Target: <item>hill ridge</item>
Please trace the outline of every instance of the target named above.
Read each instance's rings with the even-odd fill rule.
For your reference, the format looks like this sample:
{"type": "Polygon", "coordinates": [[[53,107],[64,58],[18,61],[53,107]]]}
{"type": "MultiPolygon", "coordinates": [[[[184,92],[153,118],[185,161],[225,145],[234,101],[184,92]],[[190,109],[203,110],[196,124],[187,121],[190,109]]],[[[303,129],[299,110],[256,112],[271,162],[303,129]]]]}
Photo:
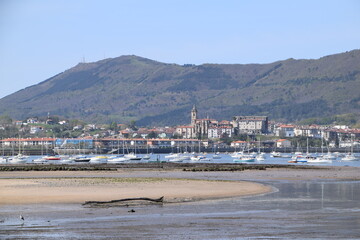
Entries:
{"type": "Polygon", "coordinates": [[[189,64],[184,65],[164,63],[134,55],[125,55],[114,58],[109,58],[89,63],[80,63],[35,85],[26,88],[0,99],[0,114],[19,119],[34,116],[45,116],[48,112],[52,114],[94,122],[124,122],[135,120],[142,125],[172,125],[189,123],[188,114],[193,104],[197,104],[202,113],[217,119],[228,119],[236,115],[247,115],[256,114],[267,115],[272,119],[287,121],[296,121],[311,117],[328,116],[339,114],[360,112],[360,50],[353,50],[348,52],[325,56],[318,59],[288,59],[265,64],[203,64],[199,65],[189,64]]]}

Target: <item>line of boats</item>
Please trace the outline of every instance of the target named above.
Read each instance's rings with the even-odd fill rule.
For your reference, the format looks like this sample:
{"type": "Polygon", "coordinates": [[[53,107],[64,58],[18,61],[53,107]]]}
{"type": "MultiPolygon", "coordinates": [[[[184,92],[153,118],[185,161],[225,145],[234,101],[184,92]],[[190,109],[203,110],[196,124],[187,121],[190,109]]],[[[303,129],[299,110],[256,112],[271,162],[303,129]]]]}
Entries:
{"type": "Polygon", "coordinates": [[[342,161],[355,161],[360,160],[360,157],[355,155],[354,153],[340,154],[342,153],[333,153],[329,152],[324,154],[316,154],[296,152],[293,154],[286,154],[275,152],[271,152],[271,156],[275,158],[290,158],[289,163],[330,163],[333,161],[338,159],[342,161]]]}
{"type": "MultiPolygon", "coordinates": [[[[66,164],[77,163],[92,163],[96,164],[107,163],[119,163],[136,162],[143,160],[150,162],[212,162],[223,161],[220,159],[224,158],[226,162],[231,161],[237,163],[258,162],[265,161],[267,158],[265,152],[256,152],[258,153],[239,151],[241,152],[225,153],[224,154],[216,153],[209,154],[203,153],[189,153],[185,152],[179,153],[171,153],[161,157],[152,153],[143,155],[138,155],[133,153],[118,155],[106,155],[102,156],[96,155],[81,155],[45,156],[31,160],[32,157],[21,154],[15,156],[5,157],[0,157],[0,164],[18,164],[33,163],[37,164],[52,163],[66,164]]],[[[348,161],[355,161],[360,160],[360,156],[356,156],[355,154],[351,153],[346,154],[334,153],[329,152],[324,154],[315,154],[296,152],[292,154],[290,153],[285,153],[274,152],[270,153],[270,158],[287,158],[289,163],[330,163],[335,160],[348,161]]]]}
{"type": "Polygon", "coordinates": [[[141,157],[133,153],[121,155],[102,156],[98,156],[76,155],[72,156],[68,155],[58,156],[57,155],[53,156],[45,156],[38,158],[30,160],[30,156],[22,155],[24,154],[19,154],[15,156],[5,157],[0,157],[0,164],[4,164],[8,163],[13,164],[38,163],[65,163],[63,164],[70,163],[119,163],[129,161],[137,161],[143,159],[150,159],[150,155],[146,155],[141,157]]]}

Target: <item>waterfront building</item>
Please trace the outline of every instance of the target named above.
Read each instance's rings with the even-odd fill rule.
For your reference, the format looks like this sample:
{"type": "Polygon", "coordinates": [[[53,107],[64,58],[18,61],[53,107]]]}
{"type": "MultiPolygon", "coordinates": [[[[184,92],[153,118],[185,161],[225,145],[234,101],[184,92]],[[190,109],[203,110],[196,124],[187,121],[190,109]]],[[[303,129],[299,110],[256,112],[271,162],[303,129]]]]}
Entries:
{"type": "Polygon", "coordinates": [[[11,147],[22,146],[22,147],[27,146],[50,146],[54,144],[56,140],[55,138],[7,138],[0,141],[3,146],[11,147]]]}
{"type": "Polygon", "coordinates": [[[231,144],[231,148],[232,147],[243,149],[246,149],[248,145],[248,142],[244,141],[237,140],[239,141],[235,141],[231,142],[230,146],[231,144]]]}
{"type": "Polygon", "coordinates": [[[292,147],[291,141],[290,141],[286,139],[280,139],[276,141],[276,147],[281,148],[288,148],[292,147]]]}
{"type": "Polygon", "coordinates": [[[233,119],[232,123],[235,128],[237,128],[239,134],[263,134],[268,133],[268,117],[266,116],[234,116],[233,119]]]}
{"type": "Polygon", "coordinates": [[[294,128],[294,134],[295,136],[299,136],[315,138],[321,138],[322,136],[322,132],[319,126],[315,125],[312,125],[308,126],[298,126],[294,128]]]}
{"type": "Polygon", "coordinates": [[[281,137],[294,137],[295,135],[295,126],[293,125],[282,125],[278,126],[275,130],[275,135],[281,137]]]}
{"type": "Polygon", "coordinates": [[[192,126],[180,126],[176,127],[176,135],[181,136],[179,137],[187,139],[191,138],[194,138],[196,134],[195,133],[195,128],[192,126]]]}
{"type": "Polygon", "coordinates": [[[230,126],[213,126],[208,128],[208,138],[211,139],[220,138],[225,136],[232,137],[234,134],[234,128],[230,126]]]}
{"type": "Polygon", "coordinates": [[[208,131],[209,127],[218,125],[218,121],[208,118],[202,119],[198,119],[197,109],[195,105],[194,105],[191,111],[191,125],[189,126],[178,126],[176,129],[176,134],[181,137],[184,138],[198,138],[207,137],[208,135],[208,131]]]}

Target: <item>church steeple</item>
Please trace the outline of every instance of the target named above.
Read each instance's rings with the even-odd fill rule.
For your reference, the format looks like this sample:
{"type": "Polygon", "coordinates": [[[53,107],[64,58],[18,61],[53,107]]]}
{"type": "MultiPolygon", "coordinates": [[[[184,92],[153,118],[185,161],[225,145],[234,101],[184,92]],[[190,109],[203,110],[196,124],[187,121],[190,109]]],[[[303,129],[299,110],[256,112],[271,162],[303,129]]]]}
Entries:
{"type": "Polygon", "coordinates": [[[197,112],[196,105],[194,104],[192,109],[191,112],[191,125],[194,126],[195,126],[195,124],[197,117],[197,112]]]}

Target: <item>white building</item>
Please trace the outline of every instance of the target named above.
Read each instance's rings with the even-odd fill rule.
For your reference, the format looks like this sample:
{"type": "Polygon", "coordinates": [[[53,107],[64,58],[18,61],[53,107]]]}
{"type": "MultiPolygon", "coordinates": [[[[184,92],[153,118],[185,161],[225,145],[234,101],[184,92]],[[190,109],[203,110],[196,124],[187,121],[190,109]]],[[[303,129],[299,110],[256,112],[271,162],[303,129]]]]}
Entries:
{"type": "Polygon", "coordinates": [[[275,132],[276,136],[285,137],[294,137],[295,135],[295,126],[291,125],[281,125],[277,128],[276,128],[275,132]]]}
{"type": "Polygon", "coordinates": [[[43,129],[43,128],[39,126],[31,126],[30,129],[30,134],[36,134],[44,130],[43,129]]]}
{"type": "Polygon", "coordinates": [[[234,117],[233,118],[233,122],[232,122],[234,127],[238,128],[240,134],[242,133],[251,134],[255,134],[268,133],[268,117],[264,116],[236,116],[234,117]]]}
{"type": "Polygon", "coordinates": [[[291,143],[292,142],[286,139],[280,139],[276,141],[276,147],[281,148],[288,148],[292,147],[291,143]]]}
{"type": "Polygon", "coordinates": [[[232,137],[234,133],[234,128],[229,126],[221,126],[219,127],[209,127],[208,130],[208,137],[209,139],[220,138],[224,136],[225,135],[229,137],[232,137]]]}

